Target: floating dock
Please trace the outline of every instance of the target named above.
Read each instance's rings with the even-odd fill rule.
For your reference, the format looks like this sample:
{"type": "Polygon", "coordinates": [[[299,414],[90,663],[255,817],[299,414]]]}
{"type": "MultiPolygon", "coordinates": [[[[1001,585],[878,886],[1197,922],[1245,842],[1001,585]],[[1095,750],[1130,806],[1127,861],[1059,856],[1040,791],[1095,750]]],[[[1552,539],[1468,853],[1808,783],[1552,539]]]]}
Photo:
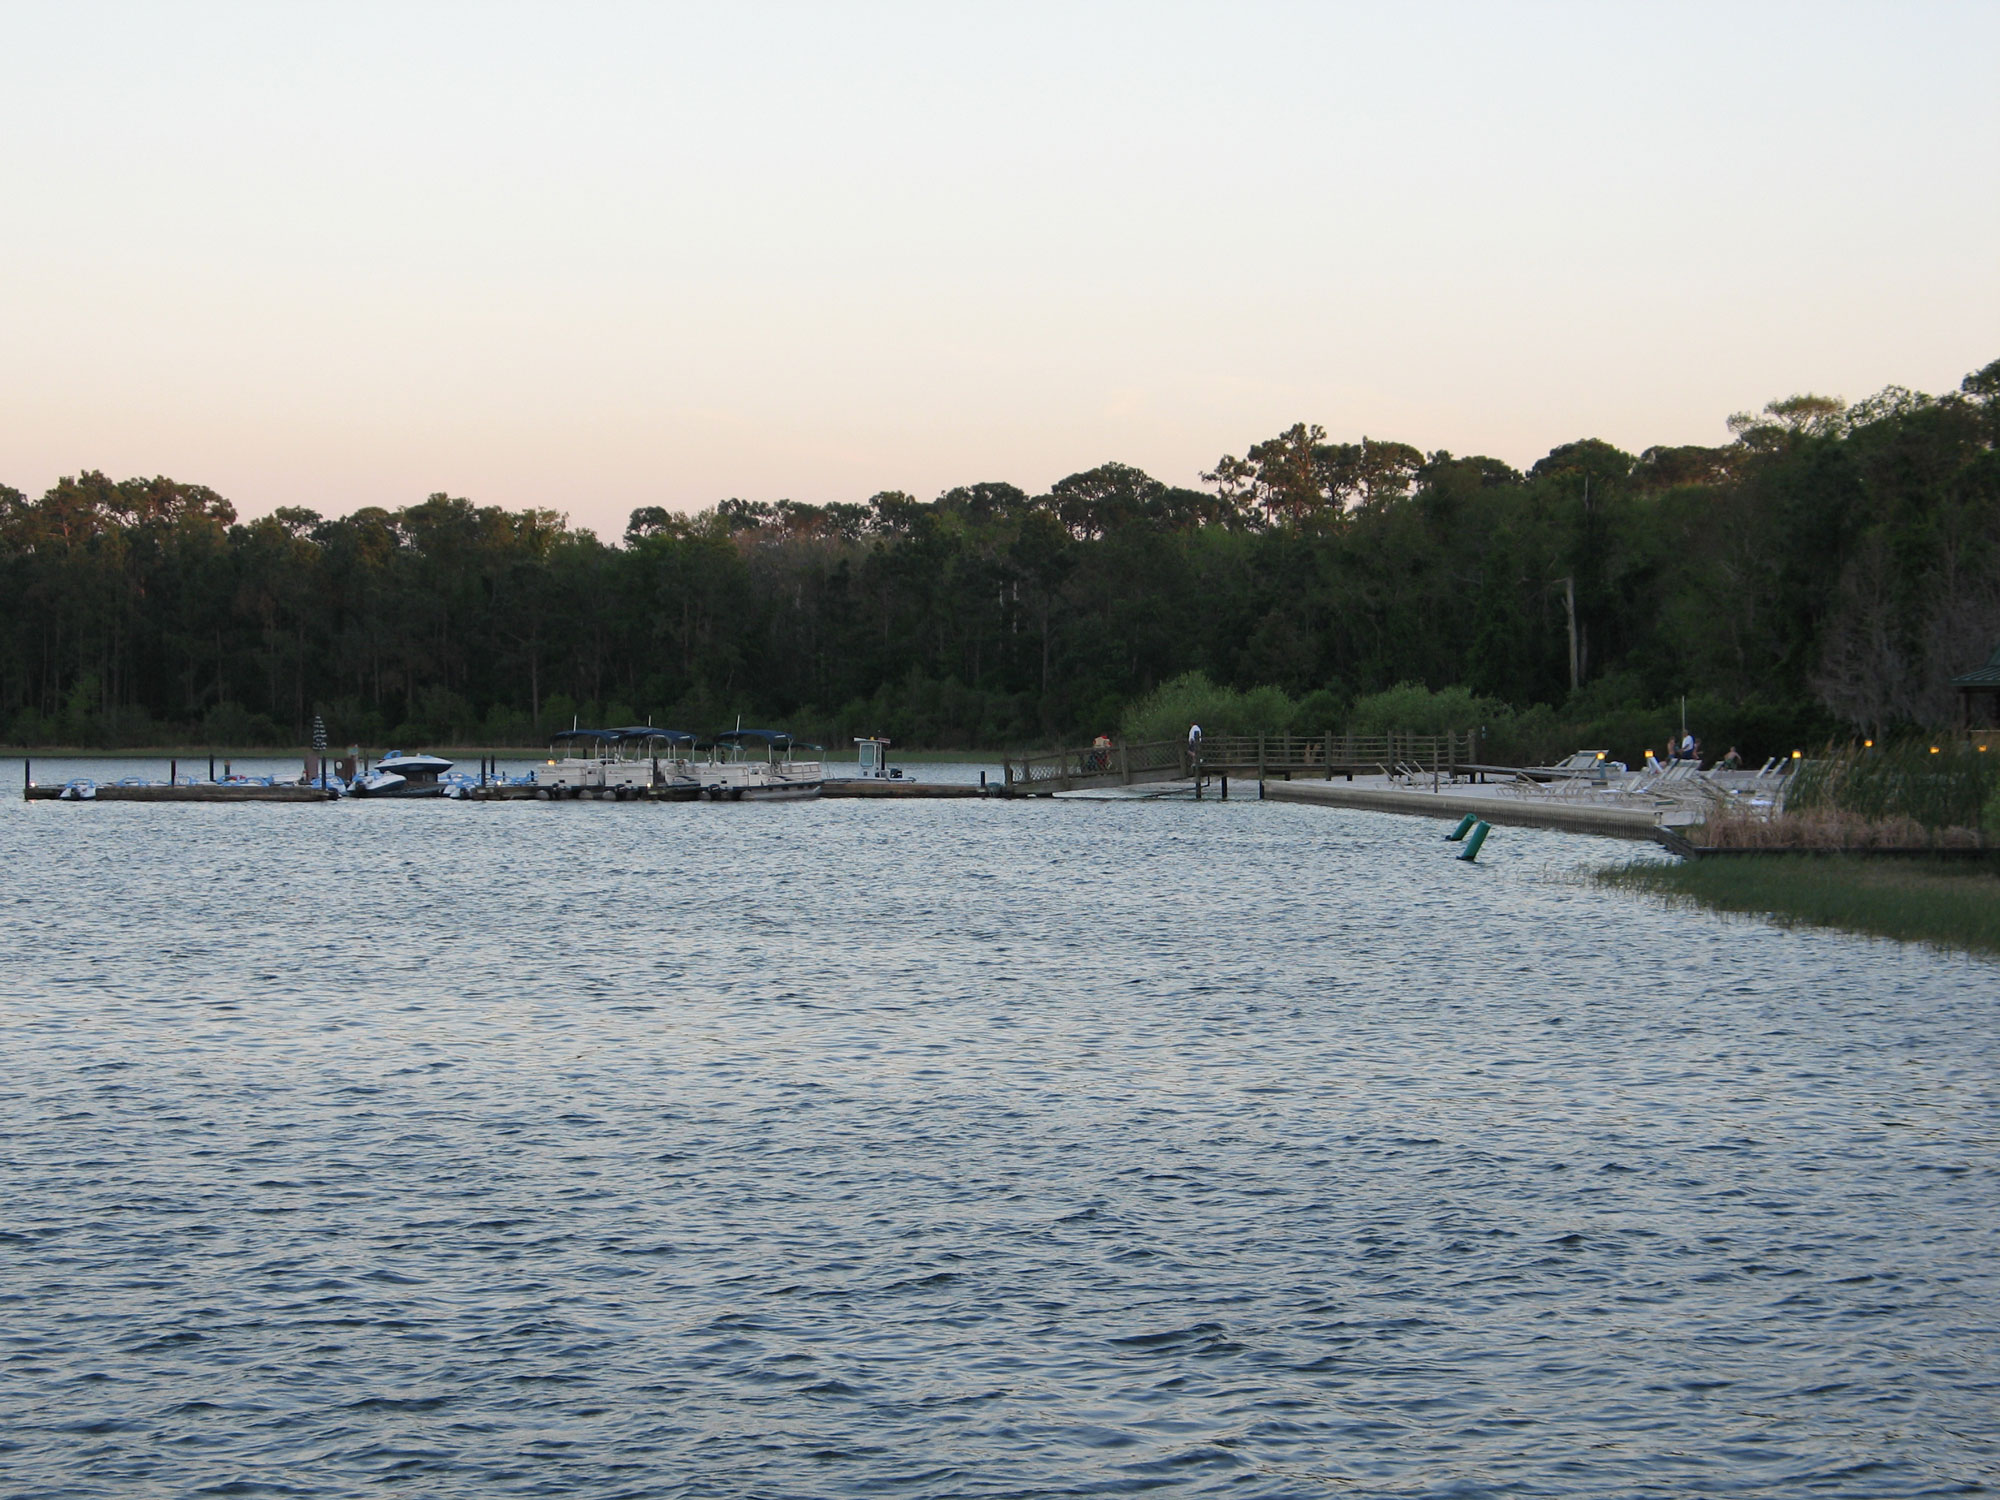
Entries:
{"type": "Polygon", "coordinates": [[[64,799],[65,785],[31,785],[24,788],[24,800],[92,802],[96,801],[233,803],[240,802],[328,802],[336,800],[336,793],[316,786],[216,783],[170,785],[96,785],[93,796],[64,799]]]}
{"type": "Polygon", "coordinates": [[[1451,819],[1470,814],[1493,825],[1524,826],[1645,841],[1655,840],[1661,825],[1661,812],[1652,809],[1573,804],[1502,795],[1497,787],[1477,792],[1468,788],[1435,791],[1317,781],[1265,781],[1259,793],[1268,800],[1307,802],[1352,809],[1451,819]]]}
{"type": "Polygon", "coordinates": [[[829,780],[823,783],[821,796],[831,798],[940,799],[945,798],[976,798],[1001,795],[1000,789],[979,784],[943,782],[923,782],[906,779],[855,779],[851,780],[829,780]]]}
{"type": "MultiPolygon", "coordinates": [[[[910,780],[856,780],[824,781],[820,794],[822,798],[880,799],[957,799],[1001,796],[1000,788],[965,783],[921,782],[910,780]]],[[[568,789],[553,800],[694,801],[702,799],[684,787],[659,788],[631,787],[568,789]]],[[[540,789],[527,785],[501,784],[466,789],[462,800],[481,801],[552,800],[540,789]]]]}

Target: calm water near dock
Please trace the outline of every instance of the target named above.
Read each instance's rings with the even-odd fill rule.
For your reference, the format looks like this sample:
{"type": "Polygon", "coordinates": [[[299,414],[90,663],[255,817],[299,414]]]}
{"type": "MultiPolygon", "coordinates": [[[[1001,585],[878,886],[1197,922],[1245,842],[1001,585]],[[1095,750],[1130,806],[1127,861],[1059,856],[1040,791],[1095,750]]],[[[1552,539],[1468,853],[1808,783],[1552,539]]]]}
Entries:
{"type": "Polygon", "coordinates": [[[1500,828],[1475,867],[1454,862],[1435,822],[1251,800],[256,806],[23,804],[17,758],[0,789],[0,1494],[417,1496],[1918,1495],[1986,1493],[2000,1469],[2000,964],[1666,909],[1574,879],[1634,845],[1500,828]]]}

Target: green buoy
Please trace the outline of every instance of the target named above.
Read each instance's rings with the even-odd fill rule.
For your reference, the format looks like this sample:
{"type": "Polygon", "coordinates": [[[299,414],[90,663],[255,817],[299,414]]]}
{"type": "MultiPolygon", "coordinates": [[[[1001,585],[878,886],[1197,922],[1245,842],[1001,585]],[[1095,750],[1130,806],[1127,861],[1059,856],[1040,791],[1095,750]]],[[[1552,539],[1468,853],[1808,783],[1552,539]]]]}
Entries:
{"type": "Polygon", "coordinates": [[[1444,836],[1447,841],[1462,841],[1467,834],[1479,821],[1475,815],[1467,813],[1458,824],[1455,830],[1444,836]]]}
{"type": "Polygon", "coordinates": [[[1477,821],[1471,832],[1464,849],[1456,858],[1462,861],[1470,862],[1475,861],[1490,830],[1490,825],[1483,821],[1477,821]]]}

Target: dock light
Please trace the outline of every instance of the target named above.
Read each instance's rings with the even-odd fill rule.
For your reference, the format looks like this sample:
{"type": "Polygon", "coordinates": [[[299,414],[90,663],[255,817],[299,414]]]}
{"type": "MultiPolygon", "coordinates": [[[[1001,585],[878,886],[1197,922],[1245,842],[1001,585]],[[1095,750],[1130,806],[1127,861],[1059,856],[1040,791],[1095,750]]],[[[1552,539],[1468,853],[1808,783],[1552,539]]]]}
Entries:
{"type": "Polygon", "coordinates": [[[1866,739],[1864,742],[1864,748],[1872,748],[1874,743],[1872,739],[1866,739]]]}
{"type": "Polygon", "coordinates": [[[1792,753],[1791,759],[1798,760],[1802,758],[1802,752],[1795,749],[1792,753]]]}
{"type": "Polygon", "coordinates": [[[1940,753],[1939,747],[1933,745],[1930,749],[1930,753],[1934,755],[1940,753]]]}

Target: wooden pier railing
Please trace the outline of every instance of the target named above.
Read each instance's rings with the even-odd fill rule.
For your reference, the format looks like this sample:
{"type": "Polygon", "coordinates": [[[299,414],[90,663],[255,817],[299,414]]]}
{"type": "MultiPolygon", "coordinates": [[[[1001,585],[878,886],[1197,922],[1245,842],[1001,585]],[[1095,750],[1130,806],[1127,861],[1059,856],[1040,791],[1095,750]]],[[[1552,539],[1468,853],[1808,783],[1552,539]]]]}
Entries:
{"type": "Polygon", "coordinates": [[[1375,774],[1446,776],[1477,760],[1477,737],[1471,733],[1354,735],[1329,733],[1318,735],[1209,736],[1197,745],[1171,740],[1052,751],[1007,758],[1003,763],[1004,789],[1008,795],[1048,795],[1054,792],[1232,775],[1256,779],[1375,774]]]}
{"type": "Polygon", "coordinates": [[[1006,759],[1003,763],[1004,788],[1009,795],[1042,795],[1058,791],[1186,779],[1192,775],[1186,745],[1178,739],[1082,749],[1065,749],[1006,759]]]}
{"type": "Polygon", "coordinates": [[[1340,775],[1393,773],[1404,768],[1444,774],[1476,760],[1476,737],[1473,733],[1434,735],[1406,733],[1362,735],[1327,732],[1319,735],[1210,736],[1201,743],[1200,762],[1204,771],[1290,776],[1299,774],[1340,775]]]}

